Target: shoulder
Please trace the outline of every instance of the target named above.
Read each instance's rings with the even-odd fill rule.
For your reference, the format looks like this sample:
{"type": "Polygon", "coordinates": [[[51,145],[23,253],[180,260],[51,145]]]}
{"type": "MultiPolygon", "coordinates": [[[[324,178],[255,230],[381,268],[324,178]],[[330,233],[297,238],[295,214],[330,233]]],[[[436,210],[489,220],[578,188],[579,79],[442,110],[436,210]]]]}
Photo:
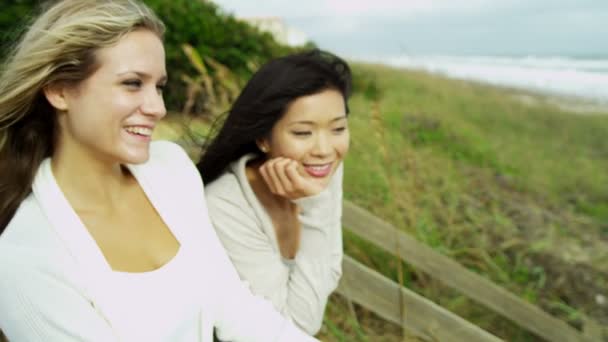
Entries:
{"type": "Polygon", "coordinates": [[[226,171],[216,179],[210,183],[205,185],[205,192],[207,198],[222,198],[241,197],[242,193],[242,190],[239,184],[239,181],[237,177],[232,171],[226,171]]]}
{"type": "Polygon", "coordinates": [[[0,280],[10,279],[10,281],[0,281],[2,292],[20,288],[24,282],[30,282],[43,277],[56,281],[60,279],[66,279],[68,274],[72,274],[71,270],[75,267],[72,259],[59,238],[53,230],[34,197],[30,195],[21,205],[13,218],[0,237],[0,280]]]}
{"type": "Polygon", "coordinates": [[[246,194],[249,186],[245,171],[245,166],[249,156],[244,156],[235,161],[216,179],[208,184],[205,185],[205,192],[208,200],[218,199],[234,201],[240,205],[247,203],[246,194]]]}
{"type": "Polygon", "coordinates": [[[173,142],[167,141],[153,141],[150,146],[148,161],[142,164],[130,165],[131,169],[138,173],[142,173],[149,177],[157,177],[166,182],[169,175],[173,180],[180,176],[188,175],[191,177],[198,173],[193,163],[181,146],[173,142]]]}
{"type": "Polygon", "coordinates": [[[185,162],[192,163],[190,159],[185,151],[181,146],[176,143],[169,141],[161,140],[153,141],[150,146],[150,158],[148,162],[150,164],[154,164],[161,163],[165,164],[173,162],[183,163],[185,162]]]}
{"type": "Polygon", "coordinates": [[[14,216],[0,236],[0,256],[6,255],[9,249],[13,250],[28,251],[32,254],[38,254],[46,257],[60,250],[62,245],[58,237],[55,233],[33,194],[30,194],[20,205],[14,216]]]}
{"type": "Polygon", "coordinates": [[[200,188],[201,193],[203,191],[201,178],[194,164],[182,147],[175,143],[168,141],[153,141],[150,147],[150,158],[146,163],[138,165],[132,165],[131,168],[137,173],[144,176],[156,186],[162,183],[171,184],[169,185],[181,188],[180,183],[194,191],[193,187],[200,188]]]}
{"type": "Polygon", "coordinates": [[[212,218],[216,218],[224,213],[229,215],[240,216],[251,211],[249,203],[242,188],[238,178],[235,174],[229,171],[227,171],[212,182],[205,186],[205,195],[207,203],[209,209],[209,213],[212,218]]]}
{"type": "MultiPolygon", "coordinates": [[[[240,160],[231,165],[220,177],[205,186],[205,195],[210,217],[216,224],[220,221],[240,222],[243,227],[253,223],[257,226],[261,224],[254,208],[255,204],[250,202],[258,200],[251,194],[247,179],[243,172],[238,171],[240,160]]],[[[216,230],[226,230],[235,229],[235,227],[222,224],[216,227],[216,230]]]]}

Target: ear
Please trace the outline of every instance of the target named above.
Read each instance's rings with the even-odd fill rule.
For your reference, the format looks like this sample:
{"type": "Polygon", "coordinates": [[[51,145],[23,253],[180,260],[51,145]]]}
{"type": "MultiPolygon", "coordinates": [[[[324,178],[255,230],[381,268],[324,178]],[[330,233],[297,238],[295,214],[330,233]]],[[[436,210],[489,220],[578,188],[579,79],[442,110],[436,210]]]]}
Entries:
{"type": "Polygon", "coordinates": [[[66,87],[62,85],[56,84],[52,84],[44,87],[43,92],[48,102],[56,109],[60,111],[67,111],[68,107],[66,99],[66,87]]]}
{"type": "Polygon", "coordinates": [[[268,140],[267,138],[261,138],[256,140],[256,144],[260,150],[264,153],[268,153],[270,150],[268,140]]]}

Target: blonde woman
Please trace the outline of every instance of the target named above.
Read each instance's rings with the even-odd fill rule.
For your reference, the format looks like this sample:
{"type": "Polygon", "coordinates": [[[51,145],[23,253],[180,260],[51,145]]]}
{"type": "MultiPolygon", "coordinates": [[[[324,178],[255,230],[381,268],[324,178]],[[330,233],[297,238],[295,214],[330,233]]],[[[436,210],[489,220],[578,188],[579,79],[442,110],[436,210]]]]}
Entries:
{"type": "Polygon", "coordinates": [[[63,0],[47,9],[31,26],[8,60],[0,79],[0,327],[10,341],[211,341],[214,326],[222,339],[234,341],[313,341],[272,309],[271,305],[253,295],[242,285],[209,222],[202,183],[195,167],[178,146],[167,142],[152,143],[150,138],[155,126],[165,114],[162,91],[167,78],[162,40],[164,25],[146,6],[136,0],[63,0]]]}

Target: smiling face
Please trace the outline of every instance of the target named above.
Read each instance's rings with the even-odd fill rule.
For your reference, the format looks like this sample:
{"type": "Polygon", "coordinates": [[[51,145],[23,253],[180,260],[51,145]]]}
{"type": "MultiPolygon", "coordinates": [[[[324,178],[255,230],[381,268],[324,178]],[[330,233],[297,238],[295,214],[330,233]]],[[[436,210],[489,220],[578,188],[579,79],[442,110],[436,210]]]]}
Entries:
{"type": "Polygon", "coordinates": [[[75,87],[52,92],[49,100],[58,111],[58,119],[60,131],[59,146],[83,149],[89,155],[111,162],[138,164],[145,162],[149,157],[149,147],[152,132],[156,124],[166,113],[162,93],[162,89],[166,81],[165,56],[163,45],[158,36],[148,30],[137,30],[127,34],[114,46],[97,50],[96,55],[99,66],[94,73],[75,87]]]}
{"type": "Polygon", "coordinates": [[[319,182],[325,187],[329,184],[331,177],[349,149],[349,134],[344,99],[341,93],[334,89],[328,89],[318,93],[298,98],[291,103],[283,116],[274,124],[269,138],[263,140],[259,143],[268,150],[268,158],[284,157],[297,161],[303,168],[308,176],[319,182]]]}

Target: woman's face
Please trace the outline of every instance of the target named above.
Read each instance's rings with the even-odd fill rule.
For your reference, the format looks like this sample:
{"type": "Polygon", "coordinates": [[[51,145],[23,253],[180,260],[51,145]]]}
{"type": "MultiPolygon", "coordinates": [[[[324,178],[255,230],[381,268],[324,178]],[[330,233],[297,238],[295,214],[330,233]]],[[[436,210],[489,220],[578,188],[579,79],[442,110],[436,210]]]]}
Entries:
{"type": "Polygon", "coordinates": [[[138,164],[145,162],[149,157],[149,146],[154,128],[160,119],[165,116],[166,112],[162,95],[162,89],[166,81],[165,54],[162,42],[155,33],[145,30],[137,30],[127,34],[114,46],[98,50],[96,54],[99,67],[92,75],[75,87],[66,89],[62,93],[62,101],[58,102],[65,108],[59,108],[60,146],[67,144],[84,148],[87,153],[110,162],[138,164]]]}
{"type": "Polygon", "coordinates": [[[319,93],[298,98],[289,105],[286,112],[278,122],[274,125],[269,138],[262,141],[268,151],[268,158],[284,157],[297,161],[306,172],[306,175],[319,182],[325,187],[329,184],[330,179],[347,152],[349,147],[349,132],[344,99],[341,93],[334,89],[327,89],[319,93]]]}

